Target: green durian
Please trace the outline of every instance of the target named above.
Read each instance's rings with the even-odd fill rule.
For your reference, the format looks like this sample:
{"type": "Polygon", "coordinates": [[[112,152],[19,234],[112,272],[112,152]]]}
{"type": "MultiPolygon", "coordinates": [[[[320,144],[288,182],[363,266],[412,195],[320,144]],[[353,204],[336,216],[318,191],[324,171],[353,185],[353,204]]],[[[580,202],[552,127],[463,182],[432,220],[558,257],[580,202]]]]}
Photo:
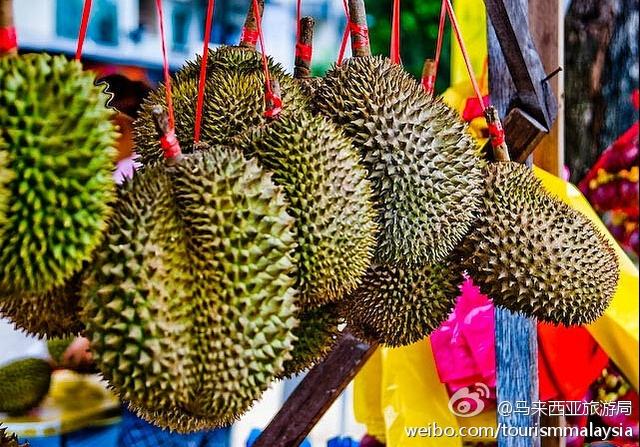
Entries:
{"type": "Polygon", "coordinates": [[[30,447],[30,444],[27,442],[21,444],[15,434],[8,435],[6,431],[6,427],[2,427],[0,423],[0,447],[30,447]]]}
{"type": "Polygon", "coordinates": [[[19,415],[23,414],[39,405],[48,393],[51,379],[52,368],[46,361],[36,358],[27,358],[12,362],[4,366],[0,367],[0,412],[4,412],[13,415],[19,415]]]}
{"type": "Polygon", "coordinates": [[[282,378],[291,377],[313,366],[323,360],[335,345],[340,332],[339,327],[341,320],[338,307],[334,302],[318,307],[300,311],[296,314],[300,325],[292,331],[296,339],[292,353],[292,358],[284,363],[284,372],[278,377],[282,378]]]}
{"type": "Polygon", "coordinates": [[[104,105],[110,97],[103,92],[103,88],[94,84],[95,76],[90,72],[84,72],[80,63],[63,57],[44,54],[28,54],[20,56],[0,58],[0,134],[10,158],[7,167],[15,176],[7,185],[10,189],[6,220],[2,226],[0,241],[0,288],[5,293],[45,293],[56,287],[62,287],[82,266],[100,242],[105,229],[114,187],[112,176],[117,131],[111,119],[115,113],[104,105]]]}
{"type": "Polygon", "coordinates": [[[56,365],[61,365],[65,362],[63,358],[64,354],[71,344],[74,341],[75,337],[66,337],[62,338],[51,338],[47,340],[47,348],[50,356],[53,361],[56,365]]]}
{"type": "MultiPolygon", "coordinates": [[[[247,50],[226,47],[211,53],[204,96],[203,117],[201,125],[201,141],[212,145],[229,144],[233,138],[250,128],[263,124],[268,120],[264,115],[264,75],[261,68],[254,70],[238,68],[234,70],[228,67],[235,65],[235,54],[248,58],[246,64],[261,67],[258,53],[247,50]]],[[[179,142],[189,142],[193,140],[196,104],[198,88],[200,59],[196,59],[175,74],[172,80],[173,103],[175,112],[176,132],[179,142]]],[[[154,124],[152,111],[156,105],[166,106],[164,86],[160,86],[148,96],[142,105],[139,117],[134,124],[134,136],[140,161],[145,165],[161,159],[162,151],[154,124]]],[[[280,65],[271,63],[271,78],[279,82],[282,92],[282,116],[286,116],[308,107],[308,102],[299,87],[290,76],[286,74],[280,65]]]]}
{"type": "Polygon", "coordinates": [[[372,266],[358,289],[347,297],[341,306],[349,328],[358,337],[369,342],[376,342],[392,347],[408,345],[423,339],[440,326],[447,319],[454,308],[459,291],[459,286],[463,279],[462,270],[446,262],[429,264],[416,268],[408,268],[376,264],[372,266]]]}
{"type": "Polygon", "coordinates": [[[156,425],[182,432],[230,423],[244,413],[283,369],[283,363],[291,357],[293,329],[296,325],[294,299],[295,266],[292,257],[296,244],[292,231],[293,219],[287,214],[284,194],[254,160],[245,160],[240,151],[217,147],[189,154],[165,166],[161,164],[150,165],[122,187],[103,251],[87,281],[85,319],[97,365],[110,383],[138,414],[156,425]]]}
{"type": "Polygon", "coordinates": [[[79,294],[81,283],[80,275],[76,274],[64,285],[60,287],[54,287],[51,291],[40,293],[32,293],[26,292],[0,295],[0,314],[10,320],[16,328],[39,337],[61,337],[78,334],[82,331],[83,325],[79,318],[80,308],[80,298],[79,294]]]}
{"type": "Polygon", "coordinates": [[[484,199],[485,214],[461,246],[461,251],[465,256],[463,267],[467,269],[482,292],[492,298],[496,305],[548,322],[567,325],[577,325],[593,322],[604,312],[616,290],[619,270],[616,254],[612,246],[585,216],[549,194],[527,166],[513,162],[496,162],[486,168],[486,193],[484,199]]]}
{"type": "Polygon", "coordinates": [[[189,349],[187,335],[191,276],[184,270],[187,261],[185,228],[179,216],[173,197],[173,185],[163,165],[149,166],[145,174],[136,174],[119,187],[117,200],[104,243],[87,272],[84,286],[82,290],[83,319],[96,366],[122,399],[145,407],[161,409],[186,399],[187,366],[189,349]]]}
{"type": "Polygon", "coordinates": [[[188,264],[194,273],[191,301],[193,305],[190,338],[194,369],[189,375],[199,379],[196,388],[192,388],[186,408],[193,415],[227,424],[238,418],[260,397],[271,381],[283,371],[285,361],[290,359],[294,337],[292,331],[298,323],[295,317],[294,284],[296,273],[293,255],[296,245],[293,229],[294,219],[286,213],[287,205],[283,191],[271,181],[271,176],[259,166],[255,159],[245,159],[240,151],[218,147],[200,152],[188,156],[188,162],[179,162],[172,170],[176,200],[188,234],[188,264]]]}
{"type": "Polygon", "coordinates": [[[255,156],[266,169],[273,172],[273,181],[284,188],[289,202],[288,212],[296,221],[298,280],[296,286],[299,292],[298,300],[303,308],[335,301],[356,288],[371,262],[375,245],[375,215],[371,202],[371,187],[366,177],[366,171],[358,164],[358,155],[346,137],[329,121],[305,112],[300,112],[294,116],[284,116],[265,125],[248,131],[238,142],[248,156],[255,156]]]}
{"type": "Polygon", "coordinates": [[[373,188],[380,230],[376,255],[379,262],[416,266],[444,260],[463,238],[480,212],[481,195],[483,191],[482,170],[484,163],[481,152],[456,112],[445,106],[441,100],[427,95],[419,84],[400,66],[383,57],[355,57],[329,70],[313,98],[316,111],[332,120],[343,128],[359,150],[373,188]]]}

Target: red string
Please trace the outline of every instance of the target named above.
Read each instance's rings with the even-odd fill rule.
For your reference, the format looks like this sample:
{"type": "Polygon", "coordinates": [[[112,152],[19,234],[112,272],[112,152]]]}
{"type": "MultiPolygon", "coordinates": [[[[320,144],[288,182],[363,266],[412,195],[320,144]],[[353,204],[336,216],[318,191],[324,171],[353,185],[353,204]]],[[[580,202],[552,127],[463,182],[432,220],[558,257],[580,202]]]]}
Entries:
{"type": "Polygon", "coordinates": [[[400,53],[400,0],[394,0],[393,7],[391,37],[390,60],[395,64],[401,64],[400,53]]]}
{"type": "Polygon", "coordinates": [[[11,52],[17,48],[17,35],[16,30],[14,26],[10,26],[8,27],[0,27],[0,54],[8,53],[11,52]]]}
{"type": "Polygon", "coordinates": [[[165,93],[168,112],[169,130],[161,141],[165,154],[165,158],[170,158],[174,157],[180,153],[180,149],[174,132],[175,128],[175,122],[172,96],[171,79],[169,69],[169,64],[167,55],[166,40],[164,25],[164,15],[162,5],[162,0],[156,0],[156,5],[160,30],[160,35],[162,48],[163,64],[163,71],[165,86],[165,93]]]}
{"type": "Polygon", "coordinates": [[[359,49],[365,47],[369,45],[369,31],[367,25],[361,25],[354,22],[350,22],[349,26],[349,30],[351,34],[359,37],[359,39],[356,39],[355,42],[352,42],[352,49],[359,49]]]}
{"type": "Polygon", "coordinates": [[[313,48],[312,45],[306,44],[301,42],[297,42],[296,46],[296,50],[295,57],[302,59],[305,63],[310,64],[312,57],[313,48]]]}
{"type": "Polygon", "coordinates": [[[215,0],[209,0],[207,10],[204,38],[203,51],[199,80],[194,132],[194,142],[197,143],[200,141],[201,127],[202,113],[204,101],[204,94],[205,90],[208,55],[209,45],[215,4],[215,0]]]}
{"type": "Polygon", "coordinates": [[[450,20],[464,60],[467,70],[469,76],[476,96],[483,111],[484,112],[486,108],[484,104],[483,97],[480,89],[465,45],[461,34],[455,13],[451,4],[450,0],[444,0],[450,20]]]}
{"type": "Polygon", "coordinates": [[[177,138],[174,129],[170,129],[169,131],[162,136],[160,140],[161,146],[163,150],[165,158],[175,158],[181,154],[181,149],[177,138]]]}
{"type": "Polygon", "coordinates": [[[278,116],[282,109],[282,102],[280,97],[274,93],[271,86],[271,82],[263,35],[261,21],[262,19],[260,15],[257,0],[253,0],[253,11],[260,43],[263,68],[265,79],[265,100],[266,108],[264,114],[265,117],[270,118],[274,118],[278,116]]]}
{"type": "Polygon", "coordinates": [[[439,22],[437,41],[435,57],[435,71],[434,78],[437,76],[441,55],[444,33],[446,17],[446,13],[447,9],[445,4],[446,0],[442,0],[439,22]]]}
{"type": "Polygon", "coordinates": [[[344,59],[345,51],[346,53],[346,48],[350,35],[350,15],[347,0],[343,0],[343,6],[345,14],[346,19],[346,23],[342,38],[342,39],[338,56],[337,61],[336,60],[337,65],[341,65],[344,59]]]}
{"type": "Polygon", "coordinates": [[[245,43],[251,45],[251,46],[255,46],[258,40],[258,32],[255,30],[244,27],[242,29],[240,41],[241,43],[245,43]]]}
{"type": "Polygon", "coordinates": [[[90,14],[92,2],[91,0],[85,0],[83,8],[82,16],[77,43],[75,58],[78,62],[81,59],[82,51],[87,31],[90,14]]]}

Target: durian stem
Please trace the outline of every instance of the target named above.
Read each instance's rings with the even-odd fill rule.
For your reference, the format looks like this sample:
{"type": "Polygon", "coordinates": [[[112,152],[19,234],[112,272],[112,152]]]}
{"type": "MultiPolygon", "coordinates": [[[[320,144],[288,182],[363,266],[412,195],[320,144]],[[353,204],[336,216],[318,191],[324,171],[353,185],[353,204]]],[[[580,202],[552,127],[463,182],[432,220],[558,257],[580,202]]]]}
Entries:
{"type": "MultiPolygon", "coordinates": [[[[13,7],[13,0],[0,0],[0,34],[2,29],[6,30],[7,33],[15,33],[13,7]]],[[[17,54],[17,46],[11,45],[8,42],[0,46],[0,57],[13,55],[17,54]],[[4,49],[5,45],[8,48],[4,49]]],[[[12,40],[12,37],[8,36],[8,40],[12,40]]]]}
{"type": "Polygon", "coordinates": [[[299,39],[296,46],[296,52],[294,73],[294,77],[298,79],[309,78],[311,74],[310,66],[311,64],[311,50],[313,42],[313,37],[315,21],[312,17],[304,17],[300,19],[299,28],[300,26],[299,39]],[[308,50],[308,54],[304,53],[308,50]]]}
{"type": "Polygon", "coordinates": [[[434,59],[427,58],[424,63],[422,73],[422,84],[427,94],[433,95],[435,87],[436,67],[436,63],[434,59]]]}
{"type": "Polygon", "coordinates": [[[272,118],[276,118],[278,117],[282,107],[282,102],[281,100],[282,96],[281,87],[277,79],[269,79],[270,93],[267,89],[265,97],[266,102],[265,107],[268,117],[272,118]]]}
{"type": "Polygon", "coordinates": [[[366,15],[366,10],[364,0],[348,0],[349,10],[350,22],[349,26],[351,31],[351,42],[352,52],[354,57],[367,57],[372,55],[370,45],[367,22],[366,15]]]}
{"type": "MultiPolygon", "coordinates": [[[[252,50],[256,50],[258,28],[254,12],[253,1],[249,1],[250,6],[246,16],[241,39],[239,46],[252,50]]],[[[262,20],[264,9],[265,0],[257,0],[259,11],[259,16],[262,20]]]]}
{"type": "Polygon", "coordinates": [[[493,106],[490,106],[485,109],[485,117],[489,127],[489,131],[493,149],[493,153],[495,161],[500,162],[506,162],[511,161],[508,147],[504,139],[504,130],[497,111],[493,106]]]}
{"type": "Polygon", "coordinates": [[[182,155],[176,136],[175,138],[174,130],[170,126],[168,116],[161,106],[157,105],[153,107],[151,112],[155,128],[158,134],[158,138],[161,140],[166,161],[170,164],[180,161],[182,159],[182,155]],[[171,140],[167,136],[173,137],[174,145],[176,146],[169,148],[165,147],[166,144],[171,144],[171,140]]]}

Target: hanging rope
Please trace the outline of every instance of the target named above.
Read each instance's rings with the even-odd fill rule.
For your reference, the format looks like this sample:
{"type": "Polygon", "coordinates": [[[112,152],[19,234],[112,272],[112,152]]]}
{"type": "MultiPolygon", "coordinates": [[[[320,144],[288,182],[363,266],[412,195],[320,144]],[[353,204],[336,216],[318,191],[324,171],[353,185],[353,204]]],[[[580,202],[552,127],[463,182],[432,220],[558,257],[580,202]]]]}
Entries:
{"type": "Polygon", "coordinates": [[[460,31],[458,22],[450,0],[444,0],[451,23],[464,60],[467,71],[479,104],[487,120],[488,128],[494,150],[499,149],[508,153],[505,143],[505,134],[500,120],[496,111],[493,107],[489,107],[485,106],[483,97],[471,63],[468,52],[460,31]]]}
{"type": "Polygon", "coordinates": [[[401,64],[400,51],[400,0],[394,0],[393,5],[392,22],[391,37],[390,60],[395,64],[401,64]]]}
{"type": "Polygon", "coordinates": [[[215,0],[209,0],[206,15],[206,20],[204,34],[203,52],[200,70],[198,89],[198,94],[196,108],[194,132],[194,143],[198,143],[200,140],[202,115],[204,101],[208,56],[210,38],[214,12],[215,4],[215,0]]]}
{"type": "Polygon", "coordinates": [[[75,60],[80,61],[82,53],[84,43],[86,36],[91,9],[92,1],[90,0],[85,0],[84,2],[81,21],[79,32],[77,40],[77,45],[76,49],[75,60]]]}
{"type": "Polygon", "coordinates": [[[158,16],[162,49],[163,63],[163,71],[165,86],[165,96],[167,105],[168,117],[168,130],[161,138],[161,143],[164,153],[165,158],[175,158],[181,154],[181,150],[175,132],[175,122],[172,96],[171,79],[169,69],[169,64],[167,55],[166,40],[164,25],[164,16],[162,4],[162,0],[156,0],[156,5],[158,16]]]}
{"type": "Polygon", "coordinates": [[[280,96],[272,87],[265,47],[262,29],[261,17],[259,11],[257,0],[253,0],[253,11],[260,43],[263,69],[265,80],[265,109],[264,116],[268,118],[276,118],[282,110],[282,101],[280,96]]]}
{"type": "Polygon", "coordinates": [[[337,65],[341,65],[343,61],[346,50],[347,43],[349,39],[350,33],[350,21],[351,23],[347,0],[343,0],[343,6],[345,14],[346,20],[346,24],[344,29],[341,43],[338,56],[336,62],[337,65]]]}

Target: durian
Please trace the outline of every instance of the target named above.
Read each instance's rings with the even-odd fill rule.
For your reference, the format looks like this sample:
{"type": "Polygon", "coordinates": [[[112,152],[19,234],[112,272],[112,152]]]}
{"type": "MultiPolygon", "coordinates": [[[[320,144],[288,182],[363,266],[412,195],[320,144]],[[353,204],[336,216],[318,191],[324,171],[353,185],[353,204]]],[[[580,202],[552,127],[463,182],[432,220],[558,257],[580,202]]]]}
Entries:
{"type": "Polygon", "coordinates": [[[0,287],[4,293],[45,293],[56,287],[62,287],[81,267],[101,241],[113,193],[112,171],[117,133],[111,120],[113,112],[104,105],[110,98],[94,83],[95,75],[83,71],[79,62],[68,60],[64,57],[44,54],[26,54],[19,57],[0,57],[0,139],[4,140],[9,157],[8,169],[15,175],[8,185],[10,191],[6,219],[0,231],[0,287]]]}
{"type": "Polygon", "coordinates": [[[343,128],[359,150],[373,188],[380,230],[376,255],[380,263],[395,263],[415,266],[444,260],[467,233],[480,210],[480,197],[482,193],[482,168],[484,164],[479,149],[456,112],[445,106],[441,100],[430,97],[414,79],[400,66],[383,57],[354,57],[328,71],[314,97],[314,107],[321,114],[331,119],[343,128]]]}
{"type": "Polygon", "coordinates": [[[197,387],[192,389],[186,409],[193,415],[227,424],[238,418],[258,399],[273,379],[283,371],[285,361],[290,359],[294,337],[292,331],[296,326],[293,285],[296,273],[293,257],[296,243],[292,227],[295,220],[285,212],[287,205],[283,191],[272,182],[269,174],[260,167],[255,159],[246,160],[239,151],[218,147],[194,153],[172,169],[176,200],[188,234],[188,263],[194,273],[191,301],[193,305],[190,344],[194,369],[189,375],[198,377],[197,387]]]}
{"type": "Polygon", "coordinates": [[[459,286],[462,281],[462,271],[447,262],[430,264],[417,268],[409,268],[376,264],[372,266],[358,289],[346,298],[342,306],[345,317],[351,331],[361,339],[372,342],[378,342],[391,347],[403,346],[419,341],[436,329],[446,320],[453,309],[459,292],[459,286]]]}
{"type": "Polygon", "coordinates": [[[325,358],[334,346],[340,333],[339,326],[341,320],[338,306],[332,302],[315,308],[298,312],[297,317],[299,321],[298,327],[294,329],[293,333],[296,338],[291,359],[285,362],[283,373],[278,376],[282,378],[291,377],[313,366],[325,358]]]}
{"type": "MultiPolygon", "coordinates": [[[[263,124],[268,120],[263,116],[264,106],[264,89],[265,83],[259,54],[253,51],[231,47],[226,47],[210,52],[207,79],[204,98],[201,141],[214,145],[230,143],[233,138],[250,128],[263,124]],[[242,64],[237,59],[244,60],[242,64]]],[[[175,111],[176,133],[179,141],[188,142],[193,140],[196,101],[198,88],[200,57],[175,74],[171,84],[175,111]]],[[[139,117],[134,124],[134,135],[140,160],[144,165],[160,160],[162,156],[162,150],[157,137],[153,116],[153,108],[159,105],[165,107],[165,88],[162,86],[150,94],[143,104],[139,117]]],[[[286,116],[308,107],[308,102],[299,87],[280,65],[270,62],[271,70],[271,78],[278,81],[282,91],[282,116],[286,116]]]]}
{"type": "Polygon", "coordinates": [[[484,199],[485,214],[467,237],[461,249],[466,256],[463,264],[483,293],[489,295],[497,305],[547,322],[574,325],[593,322],[605,311],[616,289],[619,272],[616,255],[611,245],[586,217],[550,195],[528,167],[514,162],[503,161],[489,165],[486,169],[486,193],[484,199]]]}
{"type": "Polygon", "coordinates": [[[230,423],[245,412],[283,368],[283,363],[291,357],[293,329],[296,325],[294,299],[295,266],[292,257],[296,244],[292,233],[293,219],[287,214],[284,194],[254,160],[247,161],[239,151],[217,146],[212,149],[201,149],[165,166],[161,164],[151,165],[123,185],[105,245],[87,282],[85,319],[98,367],[131,408],[154,424],[182,432],[230,423]]]}
{"type": "Polygon", "coordinates": [[[188,353],[186,331],[188,326],[190,277],[184,268],[188,264],[185,243],[185,228],[178,214],[172,195],[172,184],[164,166],[150,166],[144,175],[136,174],[119,186],[118,197],[105,241],[88,270],[83,290],[83,320],[97,367],[123,399],[145,407],[162,409],[186,399],[186,389],[188,353]]]}
{"type": "Polygon", "coordinates": [[[23,414],[39,405],[48,393],[51,379],[51,367],[46,361],[36,358],[25,358],[27,359],[17,360],[0,368],[0,412],[4,412],[13,415],[19,415],[23,414]]]}
{"type": "Polygon", "coordinates": [[[298,300],[303,309],[337,300],[347,293],[355,289],[369,266],[375,246],[375,215],[371,202],[371,188],[364,169],[358,164],[358,156],[347,138],[329,121],[302,111],[294,116],[288,117],[284,116],[265,125],[251,130],[237,141],[248,157],[255,156],[266,169],[273,172],[273,181],[284,188],[289,202],[288,211],[296,220],[298,280],[296,286],[300,294],[298,300]]]}
{"type": "Polygon", "coordinates": [[[0,314],[10,320],[16,327],[30,334],[40,337],[62,337],[80,333],[84,327],[79,318],[80,307],[79,302],[79,291],[81,283],[80,275],[75,275],[63,286],[53,288],[50,292],[36,293],[26,292],[0,295],[0,314]]]}
{"type": "Polygon", "coordinates": [[[20,443],[16,435],[14,434],[10,435],[6,433],[6,428],[0,424],[0,447],[30,447],[29,442],[20,443]]]}

